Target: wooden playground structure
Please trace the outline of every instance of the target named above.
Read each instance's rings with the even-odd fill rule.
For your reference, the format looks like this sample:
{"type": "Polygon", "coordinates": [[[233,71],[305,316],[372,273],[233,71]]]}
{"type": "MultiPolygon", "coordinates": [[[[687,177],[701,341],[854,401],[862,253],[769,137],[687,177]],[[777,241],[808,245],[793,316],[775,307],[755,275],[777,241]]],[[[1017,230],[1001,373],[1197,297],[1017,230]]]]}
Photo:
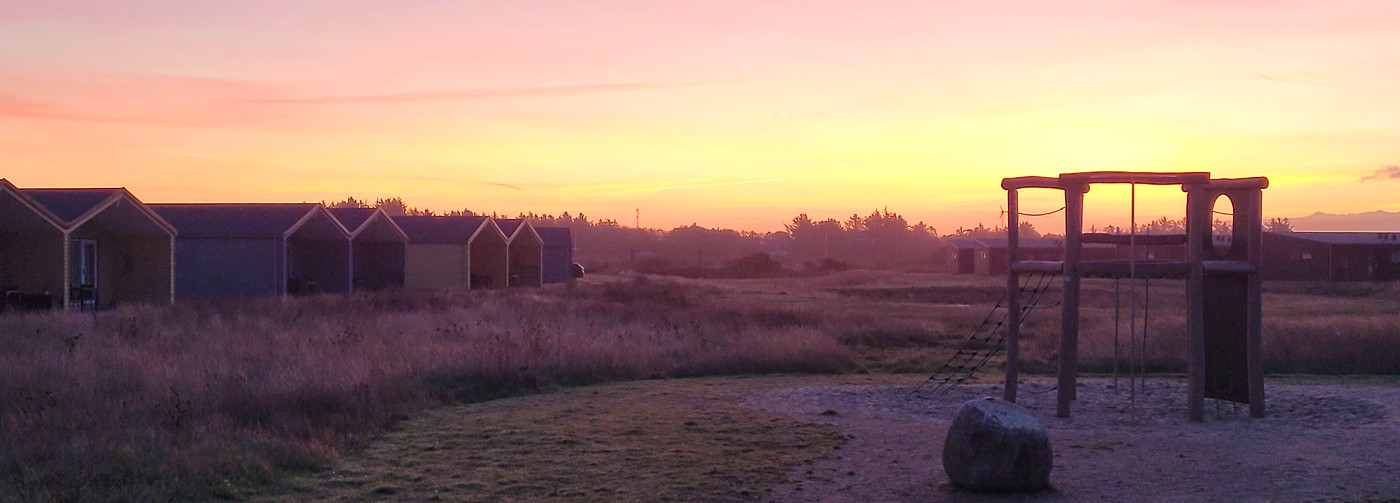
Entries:
{"type": "MultiPolygon", "coordinates": [[[[1024,316],[1021,277],[1033,275],[1062,275],[1063,291],[1057,384],[1057,417],[1068,417],[1076,394],[1080,316],[1080,282],[1082,278],[1186,278],[1188,350],[1188,419],[1203,421],[1205,398],[1248,404],[1251,417],[1262,417],[1265,412],[1261,354],[1261,293],[1259,272],[1262,236],[1262,190],[1268,186],[1268,178],[1214,179],[1206,172],[1088,172],[1062,174],[1057,177],[1020,177],[1003,179],[1001,186],[1007,191],[1007,314],[1003,323],[1006,353],[1004,399],[1014,403],[1017,395],[1020,326],[1024,316]],[[1187,194],[1185,235],[1137,235],[1135,221],[1131,234],[1083,233],[1084,197],[1093,184],[1127,184],[1133,186],[1133,208],[1136,212],[1136,185],[1178,185],[1187,194]],[[1063,191],[1065,203],[1064,261],[1018,261],[1019,191],[1026,189],[1053,189],[1063,191]],[[1137,259],[1135,252],[1126,260],[1080,260],[1085,243],[1105,243],[1123,245],[1186,245],[1186,260],[1137,259]],[[1227,197],[1233,205],[1233,231],[1227,250],[1218,251],[1212,238],[1213,205],[1219,197],[1227,197]]],[[[1032,295],[1040,294],[1044,283],[1032,295]]]]}

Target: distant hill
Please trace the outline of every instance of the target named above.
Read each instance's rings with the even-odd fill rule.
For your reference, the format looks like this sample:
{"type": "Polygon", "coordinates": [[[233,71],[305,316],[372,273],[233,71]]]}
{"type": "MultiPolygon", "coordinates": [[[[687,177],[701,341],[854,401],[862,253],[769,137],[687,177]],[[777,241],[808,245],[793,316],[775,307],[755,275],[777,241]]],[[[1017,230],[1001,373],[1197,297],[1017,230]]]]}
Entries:
{"type": "Polygon", "coordinates": [[[1372,232],[1395,232],[1400,231],[1400,212],[1389,212],[1381,210],[1376,211],[1350,214],[1333,214],[1317,212],[1308,216],[1289,218],[1295,231],[1349,231],[1372,232]]]}

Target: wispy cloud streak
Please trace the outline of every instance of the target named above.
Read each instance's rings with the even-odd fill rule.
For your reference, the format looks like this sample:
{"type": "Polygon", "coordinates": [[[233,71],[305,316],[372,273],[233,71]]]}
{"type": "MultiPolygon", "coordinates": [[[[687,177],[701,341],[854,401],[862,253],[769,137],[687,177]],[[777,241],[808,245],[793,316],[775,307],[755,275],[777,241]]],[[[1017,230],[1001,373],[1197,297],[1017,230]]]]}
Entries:
{"type": "Polygon", "coordinates": [[[1393,165],[1381,168],[1366,176],[1359,180],[1363,182],[1370,181],[1393,180],[1400,180],[1400,165],[1393,165]]]}
{"type": "Polygon", "coordinates": [[[604,84],[476,89],[436,92],[394,93],[332,97],[282,98],[269,98],[248,100],[253,103],[266,104],[305,105],[365,105],[498,99],[541,97],[561,97],[610,92],[641,91],[687,86],[691,84],[633,83],[612,83],[604,84]]]}
{"type": "Polygon", "coordinates": [[[718,187],[764,183],[779,182],[787,180],[786,178],[769,178],[763,179],[743,180],[663,185],[637,187],[620,190],[599,193],[596,195],[607,196],[655,192],[674,190],[718,187]]]}

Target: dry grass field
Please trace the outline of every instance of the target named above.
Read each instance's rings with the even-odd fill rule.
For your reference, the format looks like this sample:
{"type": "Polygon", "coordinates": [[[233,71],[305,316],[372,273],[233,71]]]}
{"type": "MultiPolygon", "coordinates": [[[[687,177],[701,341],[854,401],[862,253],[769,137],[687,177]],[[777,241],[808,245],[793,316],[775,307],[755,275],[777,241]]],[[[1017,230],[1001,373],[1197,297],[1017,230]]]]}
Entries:
{"type": "MultiPolygon", "coordinates": [[[[1001,278],[854,271],[826,276],[745,280],[678,280],[650,277],[592,276],[572,292],[558,286],[537,290],[445,294],[389,293],[121,309],[106,312],[7,316],[0,321],[0,501],[123,501],[232,499],[523,500],[744,501],[758,499],[800,462],[830,455],[843,438],[832,426],[736,408],[730,387],[689,380],[581,388],[590,384],[719,375],[926,373],[938,368],[1002,295],[1001,278]]],[[[1400,288],[1393,284],[1326,285],[1266,284],[1266,364],[1270,373],[1400,374],[1400,288]]],[[[1181,369],[1182,287],[1162,280],[1151,284],[1147,353],[1149,370],[1169,374],[1181,369]]],[[[1113,282],[1086,280],[1082,360],[1088,372],[1113,369],[1113,282]]],[[[1058,313],[1054,289],[1026,326],[1023,354],[1032,370],[1053,368],[1058,313]]]]}

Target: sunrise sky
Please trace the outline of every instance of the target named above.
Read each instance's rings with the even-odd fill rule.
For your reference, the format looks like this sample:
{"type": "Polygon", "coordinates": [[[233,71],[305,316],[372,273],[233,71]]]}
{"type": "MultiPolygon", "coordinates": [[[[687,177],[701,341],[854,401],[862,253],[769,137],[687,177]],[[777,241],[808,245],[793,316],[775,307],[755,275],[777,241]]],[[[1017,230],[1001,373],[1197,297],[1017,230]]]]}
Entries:
{"type": "MultiPolygon", "coordinates": [[[[305,201],[402,196],[412,205],[439,210],[578,212],[631,224],[637,207],[644,227],[702,226],[774,231],[798,212],[835,218],[886,208],[945,232],[998,219],[1002,177],[1094,170],[1212,171],[1217,177],[1267,176],[1266,217],[1400,209],[1400,147],[1400,7],[1393,1],[927,1],[592,0],[588,1],[150,0],[0,0],[0,175],[20,186],[125,186],[147,202],[218,201],[305,201]]],[[[1125,190],[1096,190],[1089,195],[1090,225],[1126,220],[1125,190]]],[[[1181,216],[1184,197],[1176,190],[1140,192],[1139,216],[1181,216]]],[[[1057,192],[1024,195],[1027,212],[1058,209],[1057,192]]],[[[1057,216],[1033,221],[1047,231],[1063,227],[1057,216]]]]}

